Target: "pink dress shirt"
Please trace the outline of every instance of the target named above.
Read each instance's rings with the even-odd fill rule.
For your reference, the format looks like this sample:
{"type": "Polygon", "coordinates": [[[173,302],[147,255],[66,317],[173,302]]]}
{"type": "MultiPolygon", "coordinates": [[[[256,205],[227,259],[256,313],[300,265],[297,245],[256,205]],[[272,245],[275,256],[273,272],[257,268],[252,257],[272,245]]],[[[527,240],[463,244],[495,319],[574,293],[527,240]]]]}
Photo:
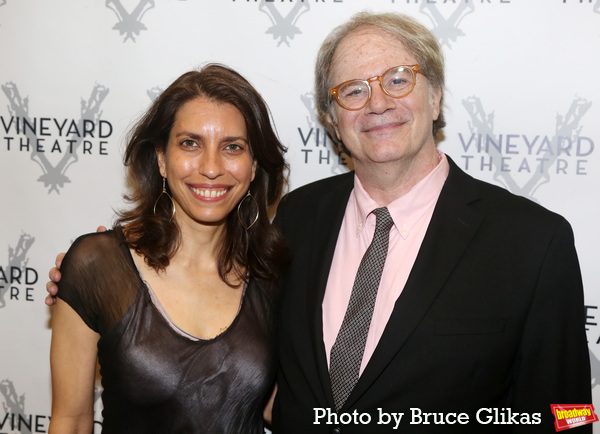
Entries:
{"type": "MultiPolygon", "coordinates": [[[[445,155],[438,150],[440,162],[433,171],[417,184],[406,194],[387,205],[394,222],[390,235],[388,253],[382,275],[360,370],[361,375],[371,357],[381,337],[399,296],[404,288],[429,224],[438,198],[449,172],[449,165],[445,155]]],[[[330,353],[342,323],[349,301],[355,277],[361,260],[373,238],[375,226],[375,215],[370,213],[380,206],[367,194],[356,175],[354,181],[354,188],[349,198],[332,262],[323,302],[323,337],[329,366],[330,353]]]]}

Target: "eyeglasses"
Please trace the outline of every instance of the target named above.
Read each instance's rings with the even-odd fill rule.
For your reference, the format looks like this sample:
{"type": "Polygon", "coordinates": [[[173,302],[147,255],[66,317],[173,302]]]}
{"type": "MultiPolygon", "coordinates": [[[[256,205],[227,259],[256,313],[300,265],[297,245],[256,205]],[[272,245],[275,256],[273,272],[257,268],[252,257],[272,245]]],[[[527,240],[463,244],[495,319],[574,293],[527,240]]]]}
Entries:
{"type": "Polygon", "coordinates": [[[416,73],[422,73],[419,69],[419,65],[402,66],[400,65],[389,69],[381,75],[364,80],[355,79],[344,82],[329,90],[329,94],[334,97],[338,104],[345,109],[354,111],[359,110],[366,106],[370,99],[372,94],[371,83],[378,80],[384,93],[393,98],[401,98],[409,94],[414,88],[416,81],[416,73]]]}

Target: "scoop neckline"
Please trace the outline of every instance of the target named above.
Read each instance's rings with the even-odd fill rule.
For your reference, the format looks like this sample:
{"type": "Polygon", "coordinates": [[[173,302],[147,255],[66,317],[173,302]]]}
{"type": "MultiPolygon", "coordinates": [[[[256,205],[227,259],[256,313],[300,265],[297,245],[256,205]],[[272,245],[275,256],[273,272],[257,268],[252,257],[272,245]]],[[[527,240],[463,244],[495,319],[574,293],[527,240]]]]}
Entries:
{"type": "Polygon", "coordinates": [[[133,257],[133,253],[129,247],[127,247],[130,259],[137,272],[138,277],[146,290],[145,294],[149,297],[151,306],[165,322],[169,328],[179,337],[187,340],[191,342],[199,342],[208,343],[217,340],[221,337],[229,332],[234,327],[237,322],[245,303],[246,293],[248,285],[248,280],[244,281],[242,292],[237,310],[235,316],[232,321],[223,331],[211,338],[202,338],[186,331],[177,325],[172,319],[164,307],[139,268],[133,257]]]}

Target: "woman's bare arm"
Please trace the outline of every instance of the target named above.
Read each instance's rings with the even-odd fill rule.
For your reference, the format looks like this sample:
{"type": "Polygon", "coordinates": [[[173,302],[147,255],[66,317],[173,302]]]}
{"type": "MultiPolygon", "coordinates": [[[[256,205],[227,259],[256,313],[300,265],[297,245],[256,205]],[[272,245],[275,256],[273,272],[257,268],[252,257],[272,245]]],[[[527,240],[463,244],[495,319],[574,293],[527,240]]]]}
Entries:
{"type": "Polygon", "coordinates": [[[88,327],[80,317],[65,301],[58,299],[53,313],[52,326],[52,336],[50,356],[52,379],[52,411],[49,429],[49,434],[60,434],[89,433],[93,432],[93,412],[95,377],[97,356],[97,343],[100,336],[88,327]]]}

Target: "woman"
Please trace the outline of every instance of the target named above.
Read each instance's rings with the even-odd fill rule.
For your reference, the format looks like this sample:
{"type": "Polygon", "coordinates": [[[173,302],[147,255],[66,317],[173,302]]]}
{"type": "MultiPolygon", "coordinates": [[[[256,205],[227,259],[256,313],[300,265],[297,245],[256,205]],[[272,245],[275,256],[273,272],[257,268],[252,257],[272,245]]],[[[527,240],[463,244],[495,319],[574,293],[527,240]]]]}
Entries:
{"type": "Polygon", "coordinates": [[[191,432],[195,433],[262,432],[262,410],[273,387],[274,375],[272,290],[285,254],[282,239],[269,220],[268,210],[281,196],[285,168],[284,149],[273,131],[267,106],[253,87],[237,73],[221,65],[209,65],[198,72],[188,72],[179,78],[157,98],[130,134],[125,156],[133,193],[126,198],[134,203],[133,209],[121,213],[112,231],[85,235],[75,241],[62,262],[59,298],[54,312],[51,352],[53,394],[50,433],[91,432],[93,421],[93,394],[96,359],[100,362],[103,390],[103,432],[191,432]]]}

